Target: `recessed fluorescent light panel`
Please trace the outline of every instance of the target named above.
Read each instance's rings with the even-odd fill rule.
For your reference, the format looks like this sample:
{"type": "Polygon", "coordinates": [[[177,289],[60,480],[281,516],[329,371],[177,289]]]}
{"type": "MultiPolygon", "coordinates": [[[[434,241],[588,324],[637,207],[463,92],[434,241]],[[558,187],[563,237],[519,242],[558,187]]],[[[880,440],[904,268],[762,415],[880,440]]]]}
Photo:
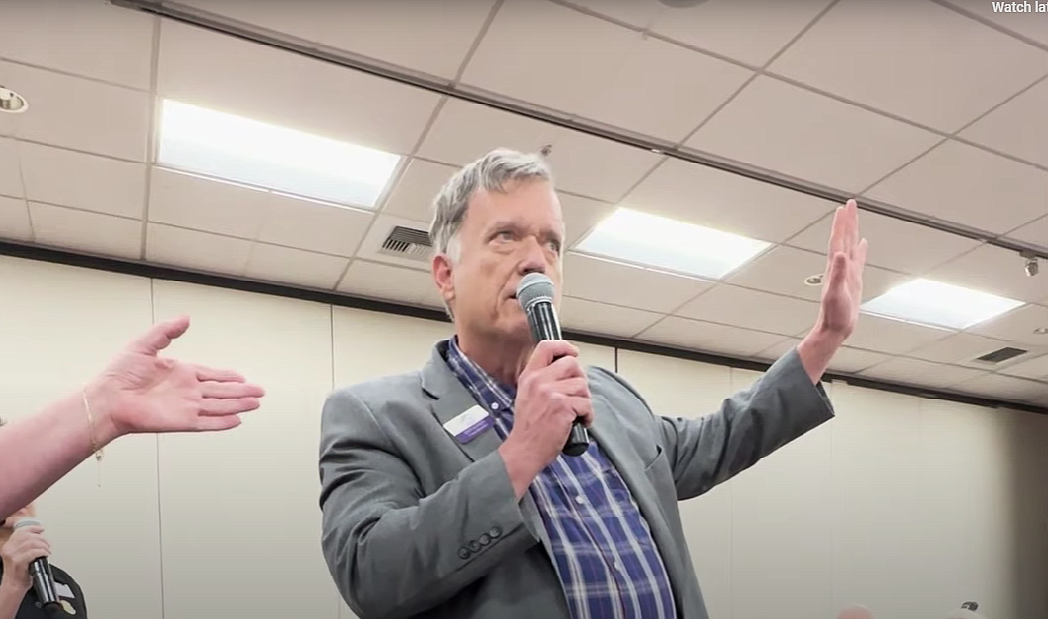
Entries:
{"type": "Polygon", "coordinates": [[[576,251],[687,274],[706,279],[720,279],[768,248],[769,243],[689,223],[682,222],[621,207],[594,228],[577,247],[576,251]]]}
{"type": "Polygon", "coordinates": [[[372,208],[382,194],[401,158],[396,155],[234,115],[176,101],[163,100],[158,163],[169,167],[258,186],[306,198],[372,208]]]}
{"type": "Polygon", "coordinates": [[[867,313],[927,325],[962,330],[983,322],[1023,305],[1023,302],[946,283],[924,279],[916,279],[893,288],[886,293],[864,304],[861,308],[867,313]]]}

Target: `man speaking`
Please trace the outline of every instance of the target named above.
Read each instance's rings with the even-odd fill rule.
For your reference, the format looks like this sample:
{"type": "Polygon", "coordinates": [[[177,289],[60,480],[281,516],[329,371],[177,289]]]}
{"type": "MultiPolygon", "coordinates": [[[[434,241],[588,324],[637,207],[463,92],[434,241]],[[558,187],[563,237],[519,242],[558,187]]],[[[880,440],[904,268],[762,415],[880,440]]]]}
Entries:
{"type": "Polygon", "coordinates": [[[561,619],[708,619],[683,532],[676,502],[703,494],[834,415],[819,381],[835,351],[854,329],[860,303],[867,242],[859,240],[856,203],[837,209],[821,306],[810,334],[748,389],[726,399],[718,412],[694,419],[659,417],[633,388],[610,370],[581,367],[575,346],[557,339],[537,342],[517,295],[519,282],[534,272],[550,278],[554,308],[560,299],[564,225],[550,170],[541,158],[498,149],[454,174],[436,198],[431,236],[436,251],[431,271],[454,324],[454,338],[436,343],[429,361],[420,371],[374,380],[335,391],[324,405],[319,459],[324,556],[343,598],[362,619],[436,618],[561,619]],[[578,457],[563,453],[575,422],[588,428],[589,447],[578,457]]]}

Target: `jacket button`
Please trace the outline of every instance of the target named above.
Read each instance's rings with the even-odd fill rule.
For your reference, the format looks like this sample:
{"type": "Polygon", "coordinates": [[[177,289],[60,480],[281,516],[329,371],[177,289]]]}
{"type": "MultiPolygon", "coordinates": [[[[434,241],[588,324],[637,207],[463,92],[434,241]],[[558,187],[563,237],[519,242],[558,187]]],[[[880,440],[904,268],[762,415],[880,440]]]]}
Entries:
{"type": "Polygon", "coordinates": [[[470,550],[465,547],[461,547],[459,550],[458,554],[461,559],[465,560],[469,558],[470,554],[470,550]]]}
{"type": "Polygon", "coordinates": [[[492,538],[497,538],[501,536],[502,530],[499,526],[495,526],[490,529],[489,533],[492,538]]]}
{"type": "Polygon", "coordinates": [[[479,541],[482,546],[486,546],[490,544],[491,540],[489,534],[485,533],[479,536],[479,541]]]}
{"type": "Polygon", "coordinates": [[[481,547],[479,543],[474,540],[469,542],[468,546],[469,550],[473,552],[477,552],[479,551],[481,547]]]}

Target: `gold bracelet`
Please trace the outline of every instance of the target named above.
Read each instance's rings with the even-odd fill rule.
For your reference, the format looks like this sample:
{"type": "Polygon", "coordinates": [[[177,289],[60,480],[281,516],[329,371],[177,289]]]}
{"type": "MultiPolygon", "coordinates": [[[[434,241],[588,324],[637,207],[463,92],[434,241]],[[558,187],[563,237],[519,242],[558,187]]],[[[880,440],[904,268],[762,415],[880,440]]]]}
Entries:
{"type": "Polygon", "coordinates": [[[94,421],[91,409],[86,392],[88,388],[84,387],[82,391],[82,398],[88,420],[90,437],[92,446],[96,460],[101,461],[104,454],[103,449],[99,447],[96,439],[95,432],[94,421]]]}

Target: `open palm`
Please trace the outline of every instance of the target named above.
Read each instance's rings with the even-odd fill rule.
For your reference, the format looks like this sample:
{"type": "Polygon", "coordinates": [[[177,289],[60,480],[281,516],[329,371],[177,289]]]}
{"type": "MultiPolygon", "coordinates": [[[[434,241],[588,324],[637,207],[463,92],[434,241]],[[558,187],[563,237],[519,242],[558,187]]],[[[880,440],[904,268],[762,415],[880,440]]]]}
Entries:
{"type": "Polygon", "coordinates": [[[102,403],[118,433],[211,431],[228,429],[240,425],[238,414],[258,408],[264,392],[261,387],[249,384],[237,372],[216,369],[157,356],[159,352],[188,330],[189,318],[182,317],[159,323],[143,336],[129,344],[107,367],[91,389],[102,403]]]}
{"type": "Polygon", "coordinates": [[[860,238],[858,222],[858,208],[855,200],[849,200],[846,205],[838,208],[834,217],[828,251],[827,271],[821,297],[820,324],[826,331],[844,339],[851,335],[856,325],[862,300],[863,276],[867,252],[867,240],[860,238]]]}

